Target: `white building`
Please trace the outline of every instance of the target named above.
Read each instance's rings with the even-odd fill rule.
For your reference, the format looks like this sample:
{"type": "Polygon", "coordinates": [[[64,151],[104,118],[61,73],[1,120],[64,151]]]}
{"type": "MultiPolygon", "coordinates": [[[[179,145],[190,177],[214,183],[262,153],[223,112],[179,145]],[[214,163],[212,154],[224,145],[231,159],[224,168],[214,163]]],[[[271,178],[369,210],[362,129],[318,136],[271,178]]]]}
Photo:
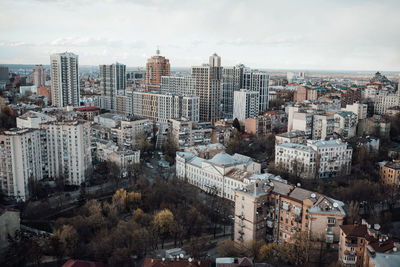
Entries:
{"type": "Polygon", "coordinates": [[[195,123],[187,119],[183,118],[180,120],[170,119],[168,122],[168,129],[170,136],[174,141],[177,146],[181,149],[198,145],[203,145],[210,144],[211,142],[212,128],[208,128],[196,127],[195,123]]]}
{"type": "Polygon", "coordinates": [[[395,92],[387,90],[382,90],[375,96],[374,109],[374,113],[377,114],[381,115],[385,115],[387,109],[391,107],[398,106],[400,105],[400,90],[397,90],[397,92],[395,92]]]}
{"type": "Polygon", "coordinates": [[[153,130],[153,121],[152,121],[148,119],[137,119],[139,120],[134,120],[130,121],[126,120],[120,121],[119,127],[114,128],[113,127],[112,132],[117,138],[117,144],[120,146],[130,146],[136,143],[136,137],[141,134],[144,133],[148,134],[152,132],[153,130]]]}
{"type": "Polygon", "coordinates": [[[248,118],[254,118],[258,116],[259,112],[259,94],[258,92],[242,89],[239,91],[235,91],[234,94],[234,99],[233,118],[237,118],[239,121],[243,122],[248,118]]]}
{"type": "Polygon", "coordinates": [[[41,131],[37,129],[14,129],[16,130],[5,131],[3,135],[0,135],[0,187],[2,192],[9,197],[13,197],[17,200],[22,200],[24,201],[29,198],[29,190],[28,186],[30,178],[37,180],[41,180],[43,177],[43,169],[45,165],[43,161],[41,131]]]}
{"type": "Polygon", "coordinates": [[[64,177],[65,184],[74,185],[81,185],[81,183],[85,182],[86,177],[90,171],[92,166],[91,147],[90,148],[91,131],[90,122],[84,121],[61,121],[59,122],[52,122],[44,124],[41,124],[41,128],[46,130],[48,166],[48,175],[53,178],[64,177]]]}
{"type": "Polygon", "coordinates": [[[324,114],[317,114],[313,115],[312,137],[313,140],[324,140],[333,136],[335,123],[334,116],[334,115],[330,113],[326,113],[324,114]]]}
{"type": "Polygon", "coordinates": [[[20,94],[23,96],[27,94],[37,95],[37,86],[33,85],[34,86],[20,86],[20,94]]]}
{"type": "Polygon", "coordinates": [[[245,186],[255,181],[266,179],[265,177],[274,176],[270,174],[260,174],[261,168],[260,164],[255,162],[249,157],[239,154],[235,154],[232,156],[224,152],[216,154],[213,158],[208,160],[195,156],[195,154],[191,152],[177,152],[176,159],[176,174],[178,178],[184,180],[206,192],[213,193],[221,197],[234,201],[234,190],[245,186]]]}
{"type": "Polygon", "coordinates": [[[196,79],[190,76],[162,76],[161,79],[161,93],[164,94],[173,94],[181,96],[190,97],[195,97],[196,95],[196,79]]]}
{"type": "Polygon", "coordinates": [[[358,121],[357,116],[355,113],[348,111],[341,111],[335,114],[334,113],[335,127],[335,132],[339,134],[344,138],[350,138],[356,136],[357,127],[358,121]]]}
{"type": "Polygon", "coordinates": [[[140,150],[131,150],[129,149],[125,150],[121,150],[117,145],[110,141],[101,140],[96,143],[96,158],[100,161],[109,161],[114,163],[118,165],[122,169],[124,169],[131,165],[140,163],[140,150]]]}
{"type": "Polygon", "coordinates": [[[105,114],[101,114],[94,117],[94,122],[104,126],[104,127],[111,128],[116,127],[121,121],[126,119],[126,117],[122,115],[110,113],[103,113],[105,114]]]}
{"type": "Polygon", "coordinates": [[[16,118],[16,124],[17,128],[23,129],[26,128],[33,128],[38,129],[40,128],[40,124],[43,123],[54,121],[57,119],[55,118],[42,113],[33,111],[30,111],[25,113],[19,117],[16,118]]]}
{"type": "Polygon", "coordinates": [[[290,143],[283,143],[275,146],[275,165],[278,167],[303,178],[324,178],[333,177],[342,174],[349,174],[351,170],[352,149],[347,143],[337,139],[338,140],[321,141],[315,141],[311,140],[307,141],[307,145],[290,143]]]}
{"type": "Polygon", "coordinates": [[[80,100],[79,84],[78,67],[78,55],[71,53],[66,52],[64,53],[52,54],[50,57],[51,90],[52,100],[52,105],[59,107],[64,107],[68,105],[79,106],[80,100]]]}
{"type": "Polygon", "coordinates": [[[348,111],[352,112],[357,115],[358,120],[366,119],[367,115],[368,104],[356,103],[352,103],[354,104],[347,104],[345,108],[342,108],[342,111],[348,111]]]}

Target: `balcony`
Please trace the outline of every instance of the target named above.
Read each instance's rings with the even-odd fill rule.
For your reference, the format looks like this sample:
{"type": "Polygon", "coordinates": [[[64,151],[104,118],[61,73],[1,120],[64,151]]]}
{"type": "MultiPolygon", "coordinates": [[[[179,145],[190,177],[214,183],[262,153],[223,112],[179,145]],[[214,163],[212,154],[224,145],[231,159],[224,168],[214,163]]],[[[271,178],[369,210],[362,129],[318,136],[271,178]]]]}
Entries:
{"type": "Polygon", "coordinates": [[[345,246],[348,247],[357,247],[357,243],[345,242],[345,246]]]}
{"type": "Polygon", "coordinates": [[[344,255],[343,258],[343,263],[346,264],[356,264],[357,258],[356,256],[352,256],[344,255]]]}

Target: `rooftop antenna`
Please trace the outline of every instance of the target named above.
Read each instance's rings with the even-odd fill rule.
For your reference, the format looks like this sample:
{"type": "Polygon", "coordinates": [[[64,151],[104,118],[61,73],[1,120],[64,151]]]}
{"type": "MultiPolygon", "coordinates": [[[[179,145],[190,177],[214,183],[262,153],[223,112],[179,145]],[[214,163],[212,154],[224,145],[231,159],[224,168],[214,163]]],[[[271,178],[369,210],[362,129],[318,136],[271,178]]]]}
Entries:
{"type": "Polygon", "coordinates": [[[160,55],[160,53],[159,46],[157,46],[156,54],[159,55],[160,55]]]}

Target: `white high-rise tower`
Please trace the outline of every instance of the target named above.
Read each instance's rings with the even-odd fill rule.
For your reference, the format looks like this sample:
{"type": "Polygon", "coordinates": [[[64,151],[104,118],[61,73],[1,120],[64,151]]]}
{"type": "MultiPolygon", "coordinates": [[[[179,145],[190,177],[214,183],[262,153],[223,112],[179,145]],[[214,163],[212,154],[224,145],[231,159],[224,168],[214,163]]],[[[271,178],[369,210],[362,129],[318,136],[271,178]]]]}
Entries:
{"type": "Polygon", "coordinates": [[[75,106],[79,106],[80,100],[78,69],[78,55],[71,53],[66,52],[64,53],[59,53],[50,55],[51,80],[52,106],[63,107],[70,105],[75,106]]]}

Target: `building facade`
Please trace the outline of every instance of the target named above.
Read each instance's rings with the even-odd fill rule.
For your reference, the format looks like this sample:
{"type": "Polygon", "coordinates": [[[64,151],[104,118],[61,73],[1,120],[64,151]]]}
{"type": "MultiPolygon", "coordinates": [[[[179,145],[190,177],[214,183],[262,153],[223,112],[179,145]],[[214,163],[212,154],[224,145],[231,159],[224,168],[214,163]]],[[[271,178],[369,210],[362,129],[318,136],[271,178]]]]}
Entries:
{"type": "Polygon", "coordinates": [[[307,145],[291,143],[283,143],[275,146],[275,165],[291,173],[304,178],[327,178],[336,176],[342,174],[349,174],[351,170],[352,154],[352,149],[347,143],[337,139],[338,140],[320,141],[307,140],[307,145]]]}
{"type": "Polygon", "coordinates": [[[222,71],[222,119],[233,119],[234,93],[242,88],[242,79],[244,67],[243,65],[239,65],[231,67],[224,67],[222,71]]]}
{"type": "Polygon", "coordinates": [[[33,84],[38,88],[42,86],[45,86],[46,78],[46,72],[42,65],[35,65],[34,69],[33,70],[33,84]]]}
{"type": "Polygon", "coordinates": [[[70,105],[75,106],[79,106],[80,100],[79,82],[78,71],[78,55],[71,53],[66,52],[64,53],[53,54],[50,56],[51,80],[51,87],[52,105],[58,107],[64,107],[70,105]]]}
{"type": "Polygon", "coordinates": [[[196,79],[192,77],[188,76],[162,76],[161,79],[161,93],[164,94],[173,94],[181,96],[190,97],[195,97],[196,95],[196,79]]]}
{"type": "Polygon", "coordinates": [[[221,119],[221,110],[222,74],[221,59],[216,53],[209,58],[210,64],[201,66],[192,66],[191,71],[192,77],[194,77],[196,81],[196,92],[199,99],[199,120],[201,121],[214,123],[221,119]]]}
{"type": "Polygon", "coordinates": [[[258,92],[242,89],[239,91],[235,91],[234,94],[233,118],[237,118],[240,121],[244,123],[247,118],[254,118],[258,117],[259,111],[259,94],[258,92]]]}
{"type": "Polygon", "coordinates": [[[302,232],[308,233],[313,240],[322,240],[328,243],[332,243],[339,240],[339,226],[343,224],[343,220],[346,214],[343,208],[344,203],[314,192],[303,189],[289,184],[284,180],[274,177],[272,177],[266,180],[254,183],[245,187],[236,189],[235,194],[234,242],[240,245],[245,246],[251,242],[263,240],[270,242],[289,243],[294,242],[293,237],[302,232]]]}
{"type": "Polygon", "coordinates": [[[30,195],[29,188],[29,179],[40,180],[43,178],[43,168],[46,168],[46,163],[43,159],[42,134],[40,130],[36,129],[14,129],[16,130],[5,131],[4,134],[0,135],[0,156],[1,160],[0,167],[0,181],[1,191],[6,195],[15,199],[24,201],[28,199],[30,195]]]}
{"type": "Polygon", "coordinates": [[[116,111],[116,97],[118,94],[125,95],[126,83],[126,65],[118,63],[110,65],[99,65],[100,77],[100,86],[99,88],[101,92],[103,99],[103,106],[100,108],[112,111],[116,111]]]}
{"type": "Polygon", "coordinates": [[[259,93],[259,110],[262,111],[267,111],[269,106],[269,76],[267,73],[258,71],[248,70],[244,70],[242,82],[242,88],[240,89],[246,89],[250,91],[255,91],[259,93]]]}
{"type": "Polygon", "coordinates": [[[148,60],[146,64],[145,87],[146,91],[160,91],[161,79],[162,76],[169,76],[170,74],[170,64],[169,60],[162,56],[160,56],[160,52],[158,48],[155,55],[157,56],[154,56],[149,59],[148,60]]]}
{"type": "Polygon", "coordinates": [[[395,161],[383,162],[380,166],[380,174],[381,182],[387,185],[400,186],[400,161],[399,160],[395,161]]]}

